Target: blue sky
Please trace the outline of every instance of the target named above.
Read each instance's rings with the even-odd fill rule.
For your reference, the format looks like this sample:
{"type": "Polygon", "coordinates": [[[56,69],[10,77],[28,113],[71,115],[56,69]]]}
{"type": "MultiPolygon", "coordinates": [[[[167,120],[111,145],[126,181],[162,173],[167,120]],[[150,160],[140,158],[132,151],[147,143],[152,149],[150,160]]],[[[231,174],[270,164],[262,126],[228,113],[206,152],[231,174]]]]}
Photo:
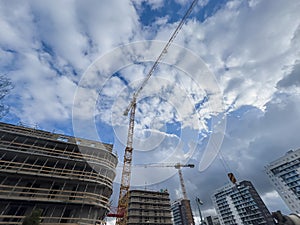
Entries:
{"type": "MultiPolygon", "coordinates": [[[[264,166],[289,150],[299,148],[300,79],[300,4],[298,0],[282,1],[253,0],[237,1],[200,0],[170,48],[164,60],[152,76],[139,97],[136,119],[134,163],[188,162],[196,164],[196,168],[184,171],[189,196],[192,200],[197,196],[203,199],[203,208],[205,216],[214,213],[210,196],[214,190],[228,182],[225,169],[216,153],[220,151],[233,172],[241,179],[251,180],[271,211],[280,210],[289,212],[270,184],[264,172],[264,166]],[[200,173],[199,168],[205,168],[200,173]]],[[[21,123],[47,130],[99,140],[114,144],[114,151],[118,153],[121,162],[127,135],[128,119],[122,115],[130,100],[133,92],[139,85],[190,4],[190,0],[106,1],[44,1],[32,0],[20,1],[0,1],[0,74],[10,77],[15,87],[3,101],[11,110],[1,121],[16,124],[21,123]]],[[[134,169],[132,183],[138,188],[147,184],[150,189],[169,188],[172,200],[180,197],[179,181],[174,170],[151,171],[134,169]]],[[[118,192],[117,182],[114,193],[118,192]]],[[[196,206],[192,206],[197,216],[196,206]]]]}
{"type": "MultiPolygon", "coordinates": [[[[151,26],[156,19],[160,17],[168,17],[168,23],[172,23],[176,22],[181,19],[187,10],[190,5],[188,2],[182,1],[174,1],[168,0],[161,3],[163,1],[157,1],[160,5],[156,5],[151,2],[143,1],[136,6],[136,8],[139,13],[140,20],[143,26],[151,26]]],[[[206,19],[211,16],[228,1],[222,0],[212,0],[210,1],[202,1],[200,6],[199,4],[191,16],[202,22],[206,19]]]]}

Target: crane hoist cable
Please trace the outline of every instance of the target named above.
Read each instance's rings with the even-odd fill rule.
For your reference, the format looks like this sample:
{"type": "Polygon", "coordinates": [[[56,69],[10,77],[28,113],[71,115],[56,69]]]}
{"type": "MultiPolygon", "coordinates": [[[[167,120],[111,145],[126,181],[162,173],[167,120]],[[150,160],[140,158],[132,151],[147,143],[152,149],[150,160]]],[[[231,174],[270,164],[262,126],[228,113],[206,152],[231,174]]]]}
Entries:
{"type": "Polygon", "coordinates": [[[224,169],[227,174],[228,174],[232,171],[229,165],[226,161],[222,153],[221,152],[220,150],[218,154],[218,155],[224,169]]]}
{"type": "Polygon", "coordinates": [[[142,90],[151,76],[162,60],[164,56],[168,51],[168,49],[174,40],[181,29],[184,23],[188,17],[191,13],[196,4],[197,4],[198,0],[193,0],[193,1],[173,33],[165,46],[156,60],[145,78],[141,84],[134,93],[131,101],[129,105],[125,110],[124,115],[126,116],[130,113],[129,120],[129,124],[127,140],[127,144],[125,149],[122,174],[121,181],[119,196],[118,207],[118,213],[122,214],[123,218],[117,218],[116,223],[118,225],[125,225],[127,221],[127,213],[129,197],[130,179],[131,173],[131,169],[133,146],[133,139],[134,125],[136,105],[137,98],[139,94],[142,90]]]}

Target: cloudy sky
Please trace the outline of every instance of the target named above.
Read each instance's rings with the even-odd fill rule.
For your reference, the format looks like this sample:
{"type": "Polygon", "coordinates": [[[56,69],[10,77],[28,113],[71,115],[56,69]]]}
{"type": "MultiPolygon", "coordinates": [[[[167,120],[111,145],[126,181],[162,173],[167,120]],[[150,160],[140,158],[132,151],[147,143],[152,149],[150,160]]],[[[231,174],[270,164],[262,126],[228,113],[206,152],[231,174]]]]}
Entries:
{"type": "MultiPolygon", "coordinates": [[[[300,104],[300,2],[296,0],[200,0],[137,99],[133,164],[139,164],[133,167],[132,184],[135,188],[159,189],[168,187],[172,201],[182,196],[175,168],[144,168],[140,164],[165,163],[194,163],[196,168],[183,170],[189,196],[193,203],[194,215],[198,215],[194,200],[196,196],[204,201],[203,209],[205,216],[214,213],[210,197],[214,190],[226,184],[228,171],[234,172],[239,180],[251,180],[267,205],[270,211],[280,210],[289,214],[288,209],[270,184],[264,172],[264,166],[292,149],[299,149],[300,104]]],[[[19,1],[0,1],[0,75],[9,77],[15,87],[3,101],[11,110],[1,121],[16,124],[22,124],[50,131],[93,139],[114,144],[114,151],[118,154],[121,164],[127,137],[128,117],[122,115],[131,100],[133,93],[143,80],[188,8],[192,0],[117,0],[103,1],[89,0],[41,1],[37,0],[19,1]]],[[[121,166],[119,166],[115,187],[114,202],[118,193],[118,183],[121,166]]]]}

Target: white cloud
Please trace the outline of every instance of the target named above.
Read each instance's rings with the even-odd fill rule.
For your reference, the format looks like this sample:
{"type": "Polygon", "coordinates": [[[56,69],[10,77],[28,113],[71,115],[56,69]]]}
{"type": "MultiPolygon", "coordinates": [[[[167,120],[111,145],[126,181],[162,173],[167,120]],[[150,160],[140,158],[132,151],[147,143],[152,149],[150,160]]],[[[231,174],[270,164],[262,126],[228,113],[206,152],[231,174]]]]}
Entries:
{"type": "MultiPolygon", "coordinates": [[[[191,129],[194,133],[203,128],[211,130],[209,119],[225,110],[219,97],[224,97],[226,109],[230,109],[228,125],[223,150],[231,166],[239,172],[240,177],[256,180],[258,187],[263,194],[272,192],[270,185],[266,182],[262,171],[258,172],[249,168],[260,168],[273,157],[279,156],[287,149],[299,146],[297,133],[299,126],[299,97],[300,91],[298,83],[300,49],[299,34],[299,16],[300,6],[297,0],[285,2],[279,0],[269,1],[251,0],[253,1],[230,1],[222,8],[202,23],[194,19],[189,19],[180,32],[175,41],[187,49],[177,46],[171,47],[165,59],[166,64],[160,66],[140,95],[137,117],[137,135],[134,143],[139,150],[148,149],[153,145],[147,138],[151,130],[153,140],[162,145],[147,160],[167,159],[169,152],[176,153],[174,161],[186,155],[189,131],[180,137],[166,134],[166,122],[179,122],[182,130],[191,129]],[[203,67],[206,63],[215,76],[211,76],[203,67]]],[[[130,1],[113,1],[65,1],[61,2],[53,1],[1,1],[0,6],[0,60],[1,72],[7,72],[15,84],[15,88],[7,100],[11,105],[11,113],[22,120],[32,123],[70,122],[75,92],[79,91],[80,95],[75,98],[79,110],[74,112],[83,127],[82,132],[89,133],[93,136],[94,129],[89,130],[90,126],[95,126],[95,117],[107,124],[122,128],[117,134],[124,143],[126,137],[128,120],[122,114],[130,100],[133,91],[147,73],[151,64],[157,57],[165,43],[143,42],[137,43],[131,48],[116,48],[123,44],[152,37],[158,40],[168,40],[178,23],[167,23],[168,16],[157,18],[155,26],[144,28],[140,23],[138,13],[130,1]],[[103,64],[90,67],[91,73],[83,73],[97,57],[103,64]],[[122,77],[109,77],[119,71],[122,77]],[[102,89],[103,99],[99,98],[98,91],[102,89]],[[97,107],[100,99],[102,105],[97,107]]],[[[202,174],[210,183],[206,185],[200,179],[194,179],[195,172],[186,172],[191,184],[190,192],[197,192],[199,187],[203,187],[202,196],[206,194],[225,181],[221,179],[217,181],[207,176],[220,177],[221,168],[213,165],[202,174]]],[[[163,7],[163,0],[148,1],[153,10],[163,7]]],[[[203,151],[198,151],[191,160],[199,160],[203,151]]],[[[141,175],[136,175],[137,183],[144,179],[141,175]]],[[[275,208],[282,203],[270,203],[275,208]]],[[[211,209],[211,204],[207,203],[205,210],[211,209]]],[[[141,2],[135,1],[136,6],[142,7],[141,2]]],[[[266,200],[270,202],[271,197],[265,196],[266,200]]],[[[202,144],[194,140],[196,146],[202,144]]],[[[178,188],[177,183],[170,187],[178,188]]],[[[207,0],[200,3],[205,6],[207,0]]],[[[144,159],[140,156],[136,160],[144,159]]]]}
{"type": "Polygon", "coordinates": [[[217,215],[216,214],[216,212],[214,208],[208,208],[210,209],[203,210],[203,215],[204,217],[209,216],[217,215]]]}
{"type": "MultiPolygon", "coordinates": [[[[178,38],[178,42],[193,50],[194,53],[202,56],[211,69],[215,74],[224,93],[225,100],[228,107],[233,104],[235,109],[245,105],[252,105],[263,110],[266,103],[271,99],[273,94],[277,91],[275,87],[278,81],[284,77],[286,68],[294,63],[295,58],[299,53],[300,49],[298,44],[294,43],[296,30],[299,25],[298,14],[299,4],[282,4],[279,0],[270,5],[265,1],[258,1],[250,6],[246,2],[234,1],[230,1],[227,5],[203,23],[193,21],[188,23],[183,29],[178,38]],[[228,88],[232,80],[238,78],[242,81],[235,87],[228,88]]],[[[169,25],[161,28],[165,34],[169,25]]]]}
{"type": "Polygon", "coordinates": [[[0,52],[3,57],[0,64],[8,70],[14,71],[9,74],[16,87],[11,98],[11,111],[22,120],[31,123],[41,123],[52,120],[71,119],[71,107],[75,91],[75,86],[84,71],[96,56],[123,43],[129,42],[135,34],[138,39],[138,25],[136,12],[129,1],[111,1],[104,4],[97,1],[92,1],[88,4],[75,1],[56,2],[52,1],[31,1],[19,3],[11,1],[0,4],[1,18],[1,23],[0,52]],[[118,16],[113,16],[110,11],[116,11],[118,16]],[[14,98],[20,99],[15,102],[14,98]]]}
{"type": "Polygon", "coordinates": [[[76,70],[80,69],[84,69],[88,64],[88,57],[84,57],[84,51],[87,51],[88,47],[88,41],[85,35],[84,30],[82,33],[78,25],[79,22],[76,16],[76,6],[73,1],[56,2],[52,1],[41,2],[39,1],[34,1],[30,6],[34,19],[33,23],[35,27],[38,31],[38,38],[51,49],[56,56],[61,58],[72,65],[76,70]]]}
{"type": "Polygon", "coordinates": [[[57,120],[63,120],[70,117],[70,111],[73,101],[74,92],[76,86],[70,79],[65,76],[57,76],[54,71],[49,68],[47,64],[41,62],[36,54],[34,52],[26,54],[22,54],[17,64],[23,69],[10,72],[9,75],[10,75],[15,87],[11,93],[11,97],[7,100],[11,103],[11,110],[24,122],[34,124],[38,122],[48,120],[49,118],[57,120]]]}
{"type": "Polygon", "coordinates": [[[34,27],[32,23],[33,18],[30,12],[29,5],[25,2],[20,3],[16,1],[11,1],[6,3],[2,2],[0,6],[0,25],[2,34],[0,38],[0,44],[2,49],[8,49],[16,51],[21,51],[19,52],[27,51],[31,48],[36,47],[36,43],[33,38],[35,36],[35,32],[34,27]]]}
{"type": "MultiPolygon", "coordinates": [[[[176,163],[186,164],[195,150],[196,149],[190,149],[181,142],[179,137],[173,134],[167,134],[164,132],[159,132],[155,130],[151,130],[145,131],[144,132],[149,134],[145,137],[139,138],[135,137],[133,144],[133,162],[131,184],[133,186],[140,187],[147,183],[147,185],[158,184],[167,180],[176,174],[177,177],[177,171],[174,167],[176,163]]],[[[119,149],[125,149],[127,127],[115,127],[115,132],[118,137],[115,141],[115,145],[114,148],[119,149]]],[[[115,182],[119,183],[121,178],[122,162],[120,160],[115,182]]],[[[191,141],[190,139],[185,141],[191,141]]]]}
{"type": "MultiPolygon", "coordinates": [[[[291,72],[291,68],[299,58],[299,44],[296,38],[299,32],[299,4],[295,3],[288,4],[278,1],[271,5],[264,1],[248,2],[232,1],[203,23],[196,21],[189,21],[183,28],[175,42],[181,44],[190,49],[197,55],[201,55],[215,75],[218,81],[228,108],[231,108],[225,140],[222,149],[225,159],[239,179],[250,179],[262,195],[273,191],[263,170],[264,165],[283,154],[287,149],[297,147],[299,143],[297,137],[298,118],[299,90],[293,88],[293,92],[278,90],[277,83],[286,77],[291,72]]],[[[209,197],[213,190],[227,182],[227,176],[219,161],[215,161],[213,165],[198,176],[204,178],[194,179],[196,171],[186,171],[185,179],[195,183],[187,188],[192,200],[195,195],[205,196],[206,203],[204,210],[211,209],[211,201],[209,197]]],[[[155,38],[166,41],[176,25],[167,23],[165,26],[161,26],[155,38]]],[[[278,198],[273,202],[269,199],[264,197],[271,210],[285,209],[284,204],[278,198]]],[[[178,184],[166,181],[170,185],[168,190],[177,190],[178,184]]],[[[187,82],[184,82],[189,90],[190,86],[187,82]]],[[[152,87],[149,81],[149,88],[152,87]]],[[[197,92],[201,97],[201,92],[197,92]]]]}
{"type": "MultiPolygon", "coordinates": [[[[197,130],[208,129],[205,120],[210,118],[212,113],[217,113],[222,111],[221,96],[214,78],[209,72],[202,61],[194,55],[182,48],[174,46],[169,49],[170,54],[165,59],[165,64],[160,65],[147,83],[137,99],[136,128],[140,129],[150,127],[160,130],[167,123],[180,122],[183,127],[192,127],[197,130]],[[205,97],[210,101],[206,102],[205,97]],[[195,76],[192,74],[200,74],[195,76]]],[[[152,63],[157,57],[156,53],[161,51],[166,43],[159,42],[138,42],[118,48],[99,58],[86,72],[81,81],[79,90],[86,90],[82,93],[78,91],[75,100],[79,105],[75,103],[74,107],[80,115],[92,120],[95,115],[103,122],[109,125],[117,126],[121,125],[123,126],[128,124],[127,118],[122,116],[125,109],[131,100],[131,96],[144,79],[145,75],[149,70],[152,63]],[[88,113],[84,110],[80,110],[80,107],[84,107],[93,110],[88,113]],[[100,93],[99,100],[94,94],[98,92],[100,93]],[[119,76],[111,77],[117,71],[119,76]],[[93,111],[96,106],[98,111],[93,111]],[[94,97],[92,100],[89,95],[94,97]],[[139,56],[145,53],[143,57],[139,56]]]]}
{"type": "Polygon", "coordinates": [[[284,202],[276,191],[270,191],[272,192],[268,192],[261,196],[263,201],[267,206],[270,211],[273,212],[278,211],[276,210],[281,209],[280,211],[284,214],[289,214],[291,213],[289,209],[285,206],[285,204],[284,202]],[[282,207],[283,206],[284,206],[286,207],[282,207]]]}

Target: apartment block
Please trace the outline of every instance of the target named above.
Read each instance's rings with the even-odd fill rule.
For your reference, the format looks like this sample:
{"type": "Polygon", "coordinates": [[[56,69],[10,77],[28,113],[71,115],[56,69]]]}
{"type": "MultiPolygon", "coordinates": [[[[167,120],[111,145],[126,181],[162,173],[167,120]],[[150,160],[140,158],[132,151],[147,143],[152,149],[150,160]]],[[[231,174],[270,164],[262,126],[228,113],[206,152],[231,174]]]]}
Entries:
{"type": "Polygon", "coordinates": [[[195,224],[194,221],[190,204],[190,200],[186,199],[181,199],[174,201],[171,206],[173,216],[174,224],[175,225],[193,225],[195,224]]]}
{"type": "Polygon", "coordinates": [[[289,208],[293,213],[300,213],[300,149],[296,150],[292,150],[288,151],[285,155],[274,161],[265,167],[267,174],[270,180],[274,187],[285,202],[289,208]]]}
{"type": "Polygon", "coordinates": [[[218,216],[206,216],[204,220],[206,225],[220,225],[219,219],[218,216]]]}
{"type": "Polygon", "coordinates": [[[240,181],[235,185],[229,184],[219,189],[213,194],[212,199],[220,221],[221,225],[242,225],[251,224],[255,225],[258,224],[273,225],[274,223],[270,213],[259,195],[254,187],[250,181],[240,181]]]}
{"type": "Polygon", "coordinates": [[[129,199],[128,216],[127,225],[173,225],[172,221],[170,201],[169,194],[166,190],[157,191],[141,190],[131,190],[129,193],[129,199]]]}
{"type": "Polygon", "coordinates": [[[112,193],[112,186],[115,175],[115,170],[117,163],[117,157],[112,152],[112,145],[104,144],[99,142],[67,136],[21,126],[0,123],[0,224],[22,224],[24,217],[30,214],[34,210],[41,210],[41,225],[62,224],[75,225],[102,224],[105,215],[109,209],[108,205],[110,197],[112,193]]]}

